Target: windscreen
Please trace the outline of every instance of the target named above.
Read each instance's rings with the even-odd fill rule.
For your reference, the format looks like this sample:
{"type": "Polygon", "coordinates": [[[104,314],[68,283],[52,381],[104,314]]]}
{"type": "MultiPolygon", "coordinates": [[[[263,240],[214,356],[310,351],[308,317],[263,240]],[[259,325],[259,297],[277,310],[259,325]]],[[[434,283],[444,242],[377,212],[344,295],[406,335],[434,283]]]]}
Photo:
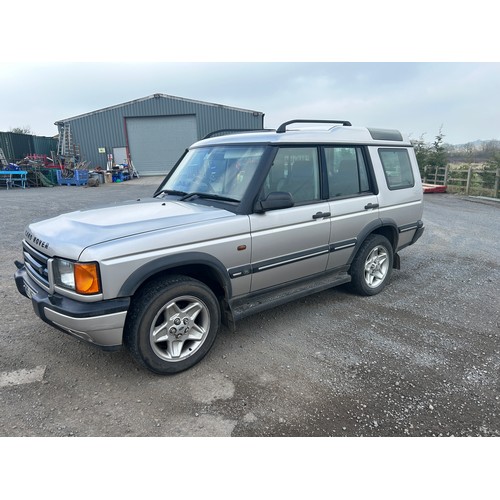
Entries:
{"type": "Polygon", "coordinates": [[[161,191],[182,194],[199,193],[220,196],[240,202],[250,183],[264,152],[264,146],[215,146],[210,147],[192,149],[186,155],[173,173],[160,188],[161,191]]]}

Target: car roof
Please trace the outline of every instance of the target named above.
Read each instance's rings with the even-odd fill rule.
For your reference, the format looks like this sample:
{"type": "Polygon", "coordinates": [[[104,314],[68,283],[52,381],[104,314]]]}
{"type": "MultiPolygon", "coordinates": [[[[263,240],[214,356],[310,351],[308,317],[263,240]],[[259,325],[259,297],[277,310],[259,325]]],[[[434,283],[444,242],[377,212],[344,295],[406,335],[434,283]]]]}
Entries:
{"type": "MultiPolygon", "coordinates": [[[[195,143],[192,147],[197,147],[221,145],[249,144],[253,143],[264,144],[316,143],[320,144],[335,143],[358,144],[379,144],[401,146],[411,146],[410,141],[397,130],[366,127],[354,127],[350,125],[337,124],[329,127],[310,126],[302,128],[295,126],[291,129],[281,126],[276,130],[248,131],[204,139],[195,143]]],[[[294,123],[295,121],[285,123],[294,123]]]]}

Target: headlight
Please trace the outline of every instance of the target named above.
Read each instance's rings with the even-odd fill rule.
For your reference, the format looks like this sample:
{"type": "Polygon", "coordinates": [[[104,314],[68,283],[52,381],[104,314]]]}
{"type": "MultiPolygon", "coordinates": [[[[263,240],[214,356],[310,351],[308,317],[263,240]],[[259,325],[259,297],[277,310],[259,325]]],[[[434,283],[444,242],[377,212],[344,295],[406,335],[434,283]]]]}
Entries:
{"type": "Polygon", "coordinates": [[[96,294],[101,292],[101,288],[97,263],[82,263],[74,262],[62,259],[55,259],[54,264],[55,283],[57,285],[84,295],[96,294]]]}

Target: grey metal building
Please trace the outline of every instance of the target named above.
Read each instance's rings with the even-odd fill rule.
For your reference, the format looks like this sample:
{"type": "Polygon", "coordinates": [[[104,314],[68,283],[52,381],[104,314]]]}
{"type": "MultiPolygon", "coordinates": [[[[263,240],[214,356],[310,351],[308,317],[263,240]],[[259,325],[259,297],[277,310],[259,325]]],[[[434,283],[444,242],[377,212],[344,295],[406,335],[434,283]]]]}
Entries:
{"type": "Polygon", "coordinates": [[[191,144],[211,132],[222,129],[262,129],[264,117],[262,112],[237,108],[162,94],[155,94],[150,96],[55,122],[59,129],[60,141],[69,134],[74,148],[81,161],[90,162],[90,169],[99,166],[105,169],[111,153],[115,164],[121,164],[131,160],[139,175],[165,175],[173,166],[185,149],[191,144]]]}

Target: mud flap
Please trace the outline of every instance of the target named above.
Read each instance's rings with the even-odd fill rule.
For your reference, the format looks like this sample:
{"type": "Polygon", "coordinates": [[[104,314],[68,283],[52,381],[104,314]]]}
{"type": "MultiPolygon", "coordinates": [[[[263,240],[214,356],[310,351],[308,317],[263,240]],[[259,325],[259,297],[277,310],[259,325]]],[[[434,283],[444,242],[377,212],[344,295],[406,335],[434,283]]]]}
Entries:
{"type": "Polygon", "coordinates": [[[398,253],[395,253],[393,257],[393,268],[399,270],[400,270],[400,257],[398,253]]]}

